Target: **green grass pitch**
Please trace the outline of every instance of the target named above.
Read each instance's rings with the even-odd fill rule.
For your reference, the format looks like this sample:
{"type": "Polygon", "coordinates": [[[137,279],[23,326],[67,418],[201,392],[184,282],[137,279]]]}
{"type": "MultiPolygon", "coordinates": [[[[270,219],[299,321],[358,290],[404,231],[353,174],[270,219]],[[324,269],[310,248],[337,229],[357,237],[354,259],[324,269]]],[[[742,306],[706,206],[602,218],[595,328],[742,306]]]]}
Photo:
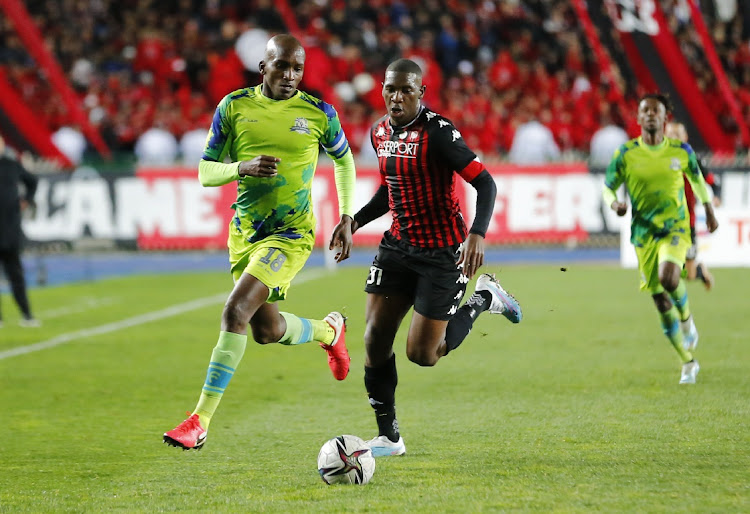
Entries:
{"type": "Polygon", "coordinates": [[[37,329],[18,328],[16,309],[4,295],[5,328],[0,329],[0,382],[2,441],[0,448],[0,512],[100,511],[303,512],[689,512],[750,512],[750,364],[748,338],[750,275],[746,269],[716,269],[716,290],[707,293],[698,283],[689,284],[690,300],[701,337],[696,355],[702,366],[696,386],[678,386],[680,363],[663,335],[650,297],[638,291],[637,272],[606,265],[572,264],[563,273],[558,265],[488,266],[524,306],[524,322],[514,326],[500,316],[482,315],[462,347],[430,369],[407,362],[403,328],[396,344],[399,381],[397,408],[408,455],[379,459],[373,480],[366,486],[326,486],[316,473],[316,453],[325,440],[347,432],[367,439],[377,434],[363,384],[364,281],[367,268],[345,267],[334,273],[311,269],[299,276],[283,309],[319,319],[331,310],[346,309],[352,369],[344,383],[333,380],[323,351],[315,344],[287,347],[251,343],[215,417],[204,450],[187,453],[162,444],[162,433],[180,422],[195,404],[218,332],[221,307],[231,285],[227,272],[137,276],[33,290],[30,297],[43,326],[37,329]]]}

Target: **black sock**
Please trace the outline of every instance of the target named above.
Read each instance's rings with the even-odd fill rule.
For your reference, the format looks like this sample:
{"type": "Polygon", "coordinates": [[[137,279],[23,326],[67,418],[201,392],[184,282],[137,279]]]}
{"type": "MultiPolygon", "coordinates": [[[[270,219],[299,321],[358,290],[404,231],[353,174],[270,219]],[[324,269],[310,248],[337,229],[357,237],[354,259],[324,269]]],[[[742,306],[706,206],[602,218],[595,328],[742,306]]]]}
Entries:
{"type": "Polygon", "coordinates": [[[465,304],[459,308],[455,315],[451,319],[447,326],[445,340],[447,348],[446,354],[455,349],[462,343],[471,330],[474,322],[479,315],[490,307],[492,299],[490,291],[479,291],[472,294],[465,304]]]}
{"type": "Polygon", "coordinates": [[[365,367],[365,384],[370,404],[374,409],[379,432],[379,436],[385,435],[393,442],[397,442],[400,436],[395,411],[395,391],[398,380],[394,353],[384,365],[377,367],[365,367]]]}
{"type": "Polygon", "coordinates": [[[703,268],[702,263],[699,263],[696,268],[696,278],[701,280],[705,282],[705,278],[703,272],[703,268]]]}

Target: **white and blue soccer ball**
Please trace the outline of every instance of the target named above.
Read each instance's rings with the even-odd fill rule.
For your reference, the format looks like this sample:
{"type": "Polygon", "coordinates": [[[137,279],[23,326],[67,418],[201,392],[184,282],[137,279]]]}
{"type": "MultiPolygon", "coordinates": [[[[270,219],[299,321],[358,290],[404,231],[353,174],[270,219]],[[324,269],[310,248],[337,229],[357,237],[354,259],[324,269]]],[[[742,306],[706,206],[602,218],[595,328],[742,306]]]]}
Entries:
{"type": "Polygon", "coordinates": [[[351,435],[342,435],[329,440],[322,446],[318,455],[317,464],[319,473],[324,482],[330,485],[335,484],[352,484],[363,485],[368,483],[375,471],[375,460],[371,450],[361,438],[351,435]]]}

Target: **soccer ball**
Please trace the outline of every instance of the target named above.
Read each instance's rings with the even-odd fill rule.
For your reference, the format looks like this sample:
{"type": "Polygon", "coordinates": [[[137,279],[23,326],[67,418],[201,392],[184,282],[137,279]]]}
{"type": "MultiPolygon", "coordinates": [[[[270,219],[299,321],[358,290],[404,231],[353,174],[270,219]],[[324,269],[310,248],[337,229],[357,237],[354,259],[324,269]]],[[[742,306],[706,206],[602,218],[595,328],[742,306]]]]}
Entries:
{"type": "Polygon", "coordinates": [[[329,440],[322,446],[318,455],[317,463],[320,476],[326,484],[354,484],[363,485],[368,483],[374,473],[375,467],[375,460],[370,449],[361,438],[351,435],[342,435],[329,440]]]}

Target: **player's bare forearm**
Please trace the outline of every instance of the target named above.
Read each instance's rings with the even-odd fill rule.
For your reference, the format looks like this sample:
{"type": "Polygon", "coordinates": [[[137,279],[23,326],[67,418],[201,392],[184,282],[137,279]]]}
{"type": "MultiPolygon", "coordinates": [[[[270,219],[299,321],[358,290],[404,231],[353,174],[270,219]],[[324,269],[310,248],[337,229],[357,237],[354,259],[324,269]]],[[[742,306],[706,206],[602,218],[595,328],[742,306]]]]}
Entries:
{"type": "Polygon", "coordinates": [[[341,216],[341,219],[334,229],[331,238],[329,245],[329,250],[336,248],[340,250],[336,253],[335,260],[338,263],[349,258],[353,244],[352,241],[353,228],[354,220],[347,214],[341,216]]]}
{"type": "Polygon", "coordinates": [[[457,264],[463,264],[463,274],[470,279],[475,275],[484,262],[484,256],[485,252],[484,245],[484,238],[480,235],[471,233],[464,243],[462,251],[457,264]]]}
{"type": "Polygon", "coordinates": [[[706,216],[706,224],[709,232],[713,233],[718,227],[718,222],[715,216],[712,203],[710,202],[705,202],[703,205],[705,210],[706,216]]]}

